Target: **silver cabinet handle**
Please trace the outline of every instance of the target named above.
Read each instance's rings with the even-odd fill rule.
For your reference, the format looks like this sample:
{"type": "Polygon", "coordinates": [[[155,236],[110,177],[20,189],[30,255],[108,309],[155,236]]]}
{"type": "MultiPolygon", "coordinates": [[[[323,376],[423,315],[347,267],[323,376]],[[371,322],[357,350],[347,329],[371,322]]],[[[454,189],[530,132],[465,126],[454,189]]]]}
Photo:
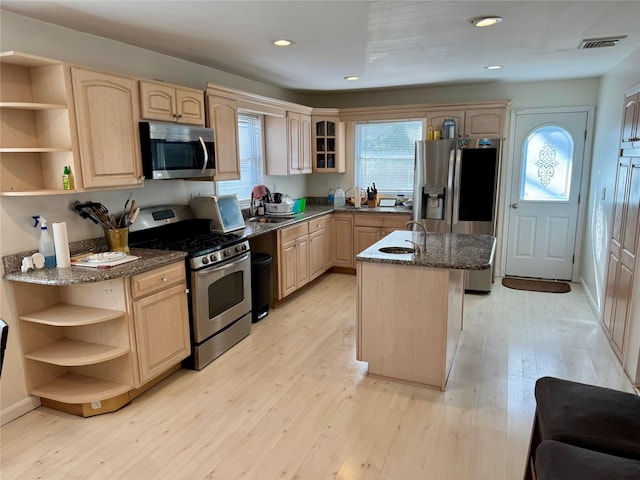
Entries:
{"type": "Polygon", "coordinates": [[[518,203],[514,203],[510,206],[514,209],[516,209],[520,206],[519,205],[518,203]]]}
{"type": "Polygon", "coordinates": [[[168,277],[166,276],[164,276],[160,279],[162,279],[162,282],[166,282],[168,281],[168,277]]]}

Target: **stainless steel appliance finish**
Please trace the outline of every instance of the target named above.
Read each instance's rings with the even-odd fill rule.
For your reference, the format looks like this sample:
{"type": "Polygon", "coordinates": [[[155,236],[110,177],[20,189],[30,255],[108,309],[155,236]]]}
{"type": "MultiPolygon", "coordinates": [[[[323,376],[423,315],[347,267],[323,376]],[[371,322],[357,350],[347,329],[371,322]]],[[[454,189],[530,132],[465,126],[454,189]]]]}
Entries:
{"type": "Polygon", "coordinates": [[[186,260],[188,272],[190,323],[192,346],[192,355],[184,364],[199,371],[251,332],[251,266],[249,242],[240,235],[214,231],[212,219],[195,219],[187,204],[149,208],[141,210],[139,219],[130,231],[129,244],[135,247],[187,251],[189,255],[186,260]]]}
{"type": "MultiPolygon", "coordinates": [[[[497,197],[499,177],[499,164],[501,153],[501,139],[483,139],[422,141],[416,142],[413,207],[413,220],[421,222],[429,232],[445,232],[495,235],[496,227],[497,197]]],[[[467,272],[465,279],[465,288],[469,290],[490,292],[493,279],[493,264],[491,269],[467,272]]]]}
{"type": "Polygon", "coordinates": [[[155,179],[205,178],[212,177],[215,173],[215,147],[214,130],[210,128],[159,122],[139,122],[141,150],[142,155],[143,171],[146,178],[155,179]]]}

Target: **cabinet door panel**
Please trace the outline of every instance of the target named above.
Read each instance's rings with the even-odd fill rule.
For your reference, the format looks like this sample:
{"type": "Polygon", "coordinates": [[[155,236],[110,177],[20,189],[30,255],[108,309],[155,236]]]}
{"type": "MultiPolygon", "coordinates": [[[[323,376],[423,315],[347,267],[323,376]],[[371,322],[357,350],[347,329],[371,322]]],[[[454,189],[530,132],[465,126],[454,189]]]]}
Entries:
{"type": "Polygon", "coordinates": [[[426,126],[432,126],[434,130],[438,130],[442,131],[444,119],[453,118],[456,124],[456,137],[461,138],[464,131],[464,110],[452,110],[450,111],[437,111],[427,112],[426,117],[426,126]]]}
{"type": "Polygon", "coordinates": [[[210,126],[214,128],[215,134],[216,168],[216,173],[214,180],[218,181],[227,180],[237,180],[241,178],[240,173],[238,129],[238,123],[237,102],[233,100],[211,95],[207,97],[210,126]]]}
{"type": "Polygon", "coordinates": [[[309,263],[310,279],[312,280],[323,274],[326,269],[326,240],[325,229],[315,231],[315,232],[309,235],[309,263]]]}
{"type": "Polygon", "coordinates": [[[640,92],[625,99],[625,105],[623,117],[623,122],[621,140],[623,142],[628,142],[637,141],[639,135],[638,130],[638,126],[640,115],[640,92]]]}
{"type": "Polygon", "coordinates": [[[145,383],[187,357],[190,353],[186,284],[181,284],[134,302],[134,318],[139,371],[141,384],[145,383]]]}
{"type": "Polygon", "coordinates": [[[176,118],[175,89],[169,85],[158,84],[153,82],[140,81],[140,92],[141,114],[142,118],[153,120],[175,122],[176,118]]]}
{"type": "Polygon", "coordinates": [[[312,173],[311,152],[311,116],[307,115],[300,115],[300,141],[299,148],[300,168],[302,174],[312,173]]]}
{"type": "Polygon", "coordinates": [[[176,88],[175,92],[176,104],[176,108],[177,112],[180,116],[178,120],[179,123],[198,125],[204,126],[205,122],[204,101],[204,97],[203,92],[189,89],[176,88]]]}
{"type": "Polygon", "coordinates": [[[296,272],[297,268],[296,249],[296,241],[292,240],[281,245],[279,252],[280,259],[279,263],[280,285],[280,291],[279,300],[292,293],[296,290],[296,272]]]}
{"type": "Polygon", "coordinates": [[[137,84],[133,78],[76,68],[72,68],[72,78],[83,179],[86,188],[103,187],[142,185],[138,125],[140,119],[137,84]]]}
{"type": "Polygon", "coordinates": [[[306,235],[297,239],[296,244],[296,267],[297,289],[303,286],[310,281],[309,270],[309,240],[306,235]]]}
{"type": "Polygon", "coordinates": [[[624,356],[626,339],[629,316],[629,310],[631,306],[631,297],[633,286],[633,272],[626,268],[624,265],[620,264],[615,295],[615,310],[612,325],[611,338],[614,350],[622,362],[624,356]]]}
{"type": "Polygon", "coordinates": [[[326,264],[326,269],[328,269],[332,266],[335,259],[335,235],[334,231],[335,227],[335,221],[332,215],[329,215],[326,220],[325,227],[325,242],[326,252],[325,256],[326,264]]]}
{"type": "Polygon", "coordinates": [[[353,228],[354,234],[354,255],[358,254],[378,241],[382,238],[382,229],[375,227],[363,227],[357,226],[353,228]]]}
{"type": "Polygon", "coordinates": [[[303,159],[300,157],[301,129],[301,123],[300,114],[289,112],[287,115],[288,149],[288,154],[290,170],[291,175],[301,173],[303,159]]]}
{"type": "Polygon", "coordinates": [[[502,137],[502,129],[504,114],[504,109],[479,109],[475,110],[468,110],[465,114],[465,137],[502,137]]]}
{"type": "Polygon", "coordinates": [[[628,191],[625,215],[624,228],[624,232],[621,257],[622,263],[633,270],[637,254],[640,231],[640,159],[635,159],[631,166],[629,173],[630,177],[628,183],[628,191]]]}
{"type": "Polygon", "coordinates": [[[354,258],[353,238],[354,234],[353,229],[353,215],[336,215],[334,219],[335,259],[334,266],[353,268],[354,264],[353,256],[354,258]]]}

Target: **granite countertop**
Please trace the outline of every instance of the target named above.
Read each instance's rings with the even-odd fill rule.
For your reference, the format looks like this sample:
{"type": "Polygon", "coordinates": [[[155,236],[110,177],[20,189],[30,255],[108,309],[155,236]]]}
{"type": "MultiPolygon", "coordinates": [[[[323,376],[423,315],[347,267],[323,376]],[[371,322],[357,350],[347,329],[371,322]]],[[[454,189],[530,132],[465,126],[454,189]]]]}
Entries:
{"type": "Polygon", "coordinates": [[[404,240],[410,240],[422,245],[424,237],[424,232],[396,230],[373,245],[361,252],[355,257],[356,261],[425,267],[446,269],[481,270],[490,268],[495,249],[495,237],[488,235],[480,235],[441,233],[427,233],[427,250],[420,255],[408,254],[393,254],[380,252],[378,248],[395,246],[404,247],[411,247],[413,246],[404,240]]]}
{"type": "Polygon", "coordinates": [[[278,217],[283,219],[276,222],[263,222],[246,220],[246,227],[243,232],[237,232],[249,238],[293,225],[300,222],[309,220],[313,218],[335,212],[366,214],[411,214],[411,209],[407,207],[373,207],[371,208],[364,206],[358,210],[353,207],[336,207],[326,204],[307,205],[304,213],[292,215],[291,217],[278,217]]]}
{"type": "MultiPolygon", "coordinates": [[[[125,264],[108,268],[91,268],[74,266],[66,268],[50,268],[30,271],[23,274],[20,269],[21,259],[25,256],[34,252],[29,252],[3,257],[5,273],[3,278],[12,281],[57,286],[73,285],[104,281],[145,272],[178,261],[182,261],[187,256],[186,252],[131,248],[130,255],[139,256],[139,259],[125,264]]],[[[103,247],[102,251],[107,250],[103,247]]]]}

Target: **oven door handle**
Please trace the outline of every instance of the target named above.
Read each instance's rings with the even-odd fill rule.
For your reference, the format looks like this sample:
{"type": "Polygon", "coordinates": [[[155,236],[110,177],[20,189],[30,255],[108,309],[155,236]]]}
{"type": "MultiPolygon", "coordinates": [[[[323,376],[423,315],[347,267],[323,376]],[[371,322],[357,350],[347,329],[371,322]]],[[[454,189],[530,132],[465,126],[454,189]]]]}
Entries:
{"type": "Polygon", "coordinates": [[[209,156],[208,158],[208,153],[205,142],[202,136],[198,137],[198,138],[203,150],[204,158],[203,166],[201,171],[201,175],[204,175],[206,168],[208,164],[209,156]]]}
{"type": "Polygon", "coordinates": [[[207,276],[214,272],[220,272],[231,268],[236,266],[242,262],[243,262],[249,258],[249,253],[236,260],[227,264],[210,266],[210,267],[200,270],[196,271],[195,273],[198,277],[202,277],[207,276]]]}

